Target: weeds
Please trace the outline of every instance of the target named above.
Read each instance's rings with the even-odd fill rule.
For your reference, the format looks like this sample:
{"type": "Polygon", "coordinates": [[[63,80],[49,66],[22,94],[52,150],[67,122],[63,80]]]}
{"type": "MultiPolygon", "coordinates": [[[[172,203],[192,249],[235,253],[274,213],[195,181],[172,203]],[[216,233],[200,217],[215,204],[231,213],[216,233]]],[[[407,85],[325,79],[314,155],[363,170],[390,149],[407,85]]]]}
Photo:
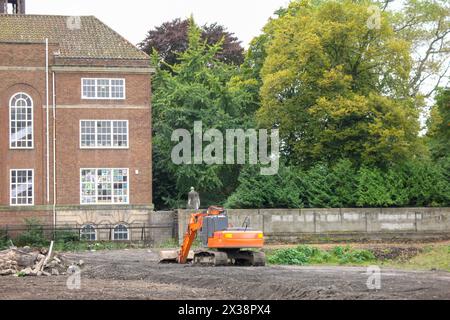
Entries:
{"type": "Polygon", "coordinates": [[[8,239],[6,231],[2,230],[0,230],[0,250],[6,249],[8,246],[8,239]]]}
{"type": "Polygon", "coordinates": [[[275,250],[273,252],[268,254],[268,262],[272,264],[300,265],[317,264],[327,263],[334,264],[360,264],[376,260],[376,259],[372,252],[365,250],[360,250],[352,249],[349,247],[336,246],[333,250],[329,251],[322,250],[311,246],[297,246],[299,247],[275,250]]]}
{"type": "Polygon", "coordinates": [[[19,246],[23,246],[40,247],[48,246],[49,242],[45,236],[43,228],[40,224],[39,220],[33,218],[25,219],[26,231],[19,235],[15,240],[15,244],[19,246]]]}

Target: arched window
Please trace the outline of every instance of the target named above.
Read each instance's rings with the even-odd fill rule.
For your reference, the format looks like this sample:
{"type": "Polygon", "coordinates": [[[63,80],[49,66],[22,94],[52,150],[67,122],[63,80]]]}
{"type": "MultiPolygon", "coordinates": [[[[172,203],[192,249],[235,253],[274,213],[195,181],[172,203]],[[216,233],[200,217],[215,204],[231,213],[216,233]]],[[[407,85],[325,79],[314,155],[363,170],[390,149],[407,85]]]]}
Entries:
{"type": "Polygon", "coordinates": [[[33,148],[33,102],[31,97],[25,93],[16,93],[10,100],[10,148],[20,149],[25,148],[33,148]]]}
{"type": "Polygon", "coordinates": [[[129,231],[127,226],[123,224],[120,224],[116,226],[115,225],[114,230],[113,239],[116,240],[129,240],[129,231]]]}
{"type": "Polygon", "coordinates": [[[87,224],[89,225],[85,225],[81,228],[80,235],[81,240],[92,241],[96,241],[97,239],[97,235],[95,227],[91,224],[87,224]]]}

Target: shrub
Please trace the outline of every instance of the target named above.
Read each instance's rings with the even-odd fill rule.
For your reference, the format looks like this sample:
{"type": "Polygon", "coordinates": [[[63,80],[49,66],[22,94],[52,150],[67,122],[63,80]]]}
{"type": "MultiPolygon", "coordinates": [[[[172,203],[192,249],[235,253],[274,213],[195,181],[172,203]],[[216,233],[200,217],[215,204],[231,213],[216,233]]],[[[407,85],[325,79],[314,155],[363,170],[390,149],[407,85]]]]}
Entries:
{"type": "Polygon", "coordinates": [[[296,249],[281,249],[283,250],[276,251],[273,255],[269,256],[268,261],[269,263],[276,264],[299,265],[304,265],[308,263],[309,262],[309,258],[303,252],[299,251],[296,249]]]}
{"type": "Polygon", "coordinates": [[[301,185],[298,182],[298,174],[288,167],[280,166],[278,174],[271,176],[264,176],[260,175],[259,166],[250,166],[243,170],[239,178],[239,186],[235,191],[228,199],[225,206],[229,208],[298,208],[304,206],[299,197],[301,185]]]}
{"type": "Polygon", "coordinates": [[[15,244],[19,246],[26,246],[39,247],[46,246],[50,243],[45,236],[43,228],[39,220],[32,218],[28,219],[25,219],[26,231],[19,235],[15,240],[15,244]]]}
{"type": "Polygon", "coordinates": [[[2,230],[0,230],[0,250],[4,249],[8,247],[8,239],[6,231],[2,230]]]}
{"type": "Polygon", "coordinates": [[[255,208],[348,207],[381,207],[422,206],[448,206],[450,202],[450,182],[449,175],[450,162],[446,165],[424,160],[411,160],[402,164],[383,169],[368,167],[355,168],[349,160],[340,160],[333,168],[322,164],[318,164],[308,170],[292,167],[281,166],[278,174],[274,176],[261,176],[256,166],[246,168],[239,177],[239,186],[236,190],[228,199],[226,206],[232,208],[255,208]]]}
{"type": "Polygon", "coordinates": [[[349,247],[344,247],[338,246],[332,249],[330,252],[313,247],[307,246],[298,246],[300,247],[275,250],[273,253],[268,255],[268,262],[273,264],[290,265],[298,265],[317,264],[328,263],[351,264],[359,264],[367,262],[374,261],[376,258],[372,252],[367,250],[362,250],[352,249],[349,247]]]}
{"type": "Polygon", "coordinates": [[[80,240],[79,234],[77,231],[67,230],[57,230],[55,233],[55,240],[59,242],[65,243],[72,242],[79,242],[80,240]]]}
{"type": "Polygon", "coordinates": [[[386,184],[385,177],[380,169],[372,168],[362,167],[359,172],[358,181],[357,198],[358,196],[357,205],[361,207],[379,207],[390,206],[392,203],[390,196],[389,190],[386,184]]]}
{"type": "Polygon", "coordinates": [[[344,247],[338,246],[333,249],[333,254],[337,259],[340,264],[355,263],[360,263],[372,261],[376,259],[375,255],[371,251],[365,250],[352,249],[349,247],[344,247]]]}

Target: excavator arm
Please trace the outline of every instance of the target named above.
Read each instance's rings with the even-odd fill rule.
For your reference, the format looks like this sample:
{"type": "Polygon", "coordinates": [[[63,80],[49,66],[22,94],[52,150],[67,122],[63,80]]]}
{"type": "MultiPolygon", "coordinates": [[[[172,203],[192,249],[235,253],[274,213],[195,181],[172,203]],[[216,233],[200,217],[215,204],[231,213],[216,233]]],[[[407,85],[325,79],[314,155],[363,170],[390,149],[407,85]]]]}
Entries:
{"type": "Polygon", "coordinates": [[[182,264],[186,263],[187,261],[190,250],[199,230],[203,227],[203,217],[213,215],[218,215],[223,212],[223,208],[214,206],[211,206],[206,213],[195,213],[191,215],[187,231],[184,236],[183,242],[180,250],[178,256],[178,262],[182,264]]]}
{"type": "Polygon", "coordinates": [[[197,214],[192,214],[189,223],[187,232],[185,234],[178,258],[178,262],[182,264],[186,263],[191,247],[196,237],[198,232],[201,228],[203,223],[203,216],[206,214],[199,213],[195,213],[197,214]]]}

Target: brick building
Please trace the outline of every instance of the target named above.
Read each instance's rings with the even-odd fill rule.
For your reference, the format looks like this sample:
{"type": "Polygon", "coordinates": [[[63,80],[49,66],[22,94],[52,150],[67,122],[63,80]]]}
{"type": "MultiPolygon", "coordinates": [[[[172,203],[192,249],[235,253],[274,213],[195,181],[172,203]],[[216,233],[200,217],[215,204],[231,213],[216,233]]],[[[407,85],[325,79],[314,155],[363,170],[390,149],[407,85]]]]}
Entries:
{"type": "Polygon", "coordinates": [[[152,72],[149,57],[93,16],[73,17],[24,14],[25,1],[0,0],[0,41],[0,226],[22,224],[25,218],[34,217],[49,225],[72,225],[80,227],[92,239],[134,239],[127,225],[148,222],[152,206],[151,121],[151,90],[150,77],[152,72]],[[97,230],[96,226],[107,224],[115,228],[112,235],[97,230]]]}

